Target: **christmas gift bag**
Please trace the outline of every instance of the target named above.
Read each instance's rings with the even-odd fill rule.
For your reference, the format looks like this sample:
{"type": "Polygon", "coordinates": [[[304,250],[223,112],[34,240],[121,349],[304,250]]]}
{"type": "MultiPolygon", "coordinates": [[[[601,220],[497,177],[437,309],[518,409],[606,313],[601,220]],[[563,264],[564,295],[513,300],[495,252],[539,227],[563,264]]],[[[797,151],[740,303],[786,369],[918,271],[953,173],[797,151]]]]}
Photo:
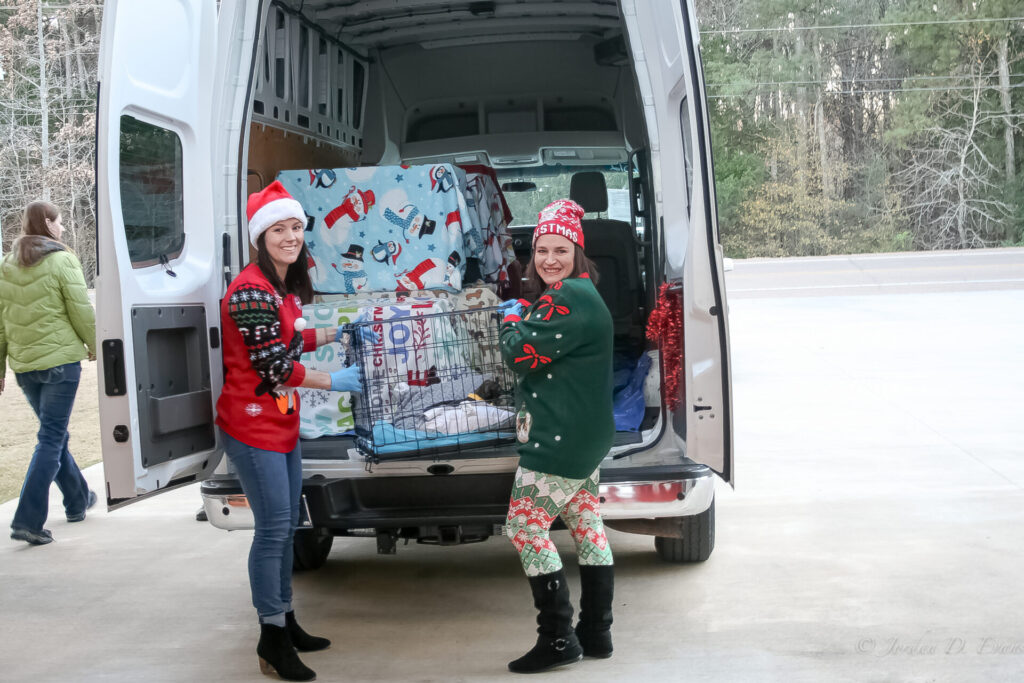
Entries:
{"type": "MultiPolygon", "coordinates": [[[[307,439],[338,435],[351,431],[355,427],[352,411],[352,396],[347,392],[337,392],[321,389],[297,388],[301,398],[300,423],[300,438],[307,439]]],[[[362,303],[347,301],[334,304],[311,304],[303,307],[303,315],[309,328],[322,328],[338,326],[353,321],[358,316],[362,303]]],[[[300,362],[309,369],[330,372],[344,367],[344,352],[340,344],[334,343],[322,346],[301,356],[300,362]]]]}

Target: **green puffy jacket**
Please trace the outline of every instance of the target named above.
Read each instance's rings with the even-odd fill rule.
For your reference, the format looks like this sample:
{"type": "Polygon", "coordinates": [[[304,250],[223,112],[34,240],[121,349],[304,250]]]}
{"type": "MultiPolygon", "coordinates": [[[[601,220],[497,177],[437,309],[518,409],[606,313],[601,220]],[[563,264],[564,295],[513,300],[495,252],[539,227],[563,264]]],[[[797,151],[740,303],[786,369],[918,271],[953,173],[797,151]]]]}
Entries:
{"type": "Polygon", "coordinates": [[[72,251],[60,250],[47,254],[33,266],[19,267],[15,254],[8,254],[0,264],[0,378],[5,374],[8,355],[14,373],[46,369],[83,360],[88,353],[95,354],[95,315],[89,300],[81,265],[72,251]]]}

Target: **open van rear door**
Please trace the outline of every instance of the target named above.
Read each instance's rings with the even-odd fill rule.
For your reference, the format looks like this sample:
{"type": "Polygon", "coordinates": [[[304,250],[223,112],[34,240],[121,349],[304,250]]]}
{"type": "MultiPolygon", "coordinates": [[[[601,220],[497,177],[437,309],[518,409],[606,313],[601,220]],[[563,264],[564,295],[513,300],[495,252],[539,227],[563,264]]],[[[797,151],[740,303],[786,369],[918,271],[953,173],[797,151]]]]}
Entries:
{"type": "Polygon", "coordinates": [[[640,0],[623,0],[622,5],[648,131],[655,203],[662,225],[665,279],[682,291],[686,366],[692,369],[681,384],[682,400],[672,419],[673,429],[685,439],[687,457],[709,467],[732,485],[733,481],[732,412],[728,325],[722,251],[719,241],[708,118],[699,50],[699,37],[692,5],[686,1],[647,2],[640,0]]]}
{"type": "Polygon", "coordinates": [[[208,0],[106,0],[103,18],[97,132],[98,277],[96,281],[101,433],[108,506],[116,507],[157,491],[199,480],[211,472],[219,460],[213,419],[215,398],[222,382],[218,303],[222,284],[214,203],[212,117],[217,59],[217,4],[208,0]]]}

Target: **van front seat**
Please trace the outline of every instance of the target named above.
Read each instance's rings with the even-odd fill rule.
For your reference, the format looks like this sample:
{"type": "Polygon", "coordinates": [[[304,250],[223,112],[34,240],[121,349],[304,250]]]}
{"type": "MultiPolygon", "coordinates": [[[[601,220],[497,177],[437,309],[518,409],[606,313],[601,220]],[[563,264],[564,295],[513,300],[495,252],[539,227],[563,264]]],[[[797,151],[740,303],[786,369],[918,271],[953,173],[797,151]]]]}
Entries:
{"type": "MultiPolygon", "coordinates": [[[[643,295],[636,241],[633,228],[628,222],[603,218],[584,218],[582,222],[586,255],[596,264],[599,274],[597,289],[611,312],[616,338],[629,338],[633,341],[643,340],[643,317],[642,307],[643,295]]],[[[577,203],[588,213],[602,213],[608,211],[608,194],[603,174],[596,171],[577,172],[572,176],[570,186],[570,198],[577,203]]]]}

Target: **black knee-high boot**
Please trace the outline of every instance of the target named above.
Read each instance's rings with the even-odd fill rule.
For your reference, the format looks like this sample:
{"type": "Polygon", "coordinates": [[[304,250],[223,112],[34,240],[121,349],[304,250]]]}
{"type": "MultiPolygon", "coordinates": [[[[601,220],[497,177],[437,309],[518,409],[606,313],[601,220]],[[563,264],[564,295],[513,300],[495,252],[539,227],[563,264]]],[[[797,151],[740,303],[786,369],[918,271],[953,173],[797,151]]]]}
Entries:
{"type": "Polygon", "coordinates": [[[281,679],[289,681],[313,681],[316,676],[315,672],[304,665],[299,658],[288,634],[287,628],[268,624],[261,624],[261,634],[257,649],[261,673],[268,675],[275,672],[281,679]]]}
{"type": "Polygon", "coordinates": [[[614,569],[612,565],[598,566],[580,565],[581,591],[579,620],[575,631],[585,656],[599,658],[611,657],[613,649],[610,629],[613,621],[612,610],[614,579],[614,569]]]}
{"type": "Polygon", "coordinates": [[[305,632],[297,622],[294,611],[285,613],[286,621],[286,626],[291,640],[296,649],[300,652],[309,652],[322,650],[328,648],[331,643],[329,639],[321,637],[313,636],[305,632]]]}
{"type": "Polygon", "coordinates": [[[510,671],[518,673],[535,673],[579,661],[582,657],[583,653],[572,627],[573,610],[564,570],[560,569],[556,572],[529,578],[535,606],[538,610],[538,638],[534,647],[523,656],[509,663],[508,667],[510,671]]]}

